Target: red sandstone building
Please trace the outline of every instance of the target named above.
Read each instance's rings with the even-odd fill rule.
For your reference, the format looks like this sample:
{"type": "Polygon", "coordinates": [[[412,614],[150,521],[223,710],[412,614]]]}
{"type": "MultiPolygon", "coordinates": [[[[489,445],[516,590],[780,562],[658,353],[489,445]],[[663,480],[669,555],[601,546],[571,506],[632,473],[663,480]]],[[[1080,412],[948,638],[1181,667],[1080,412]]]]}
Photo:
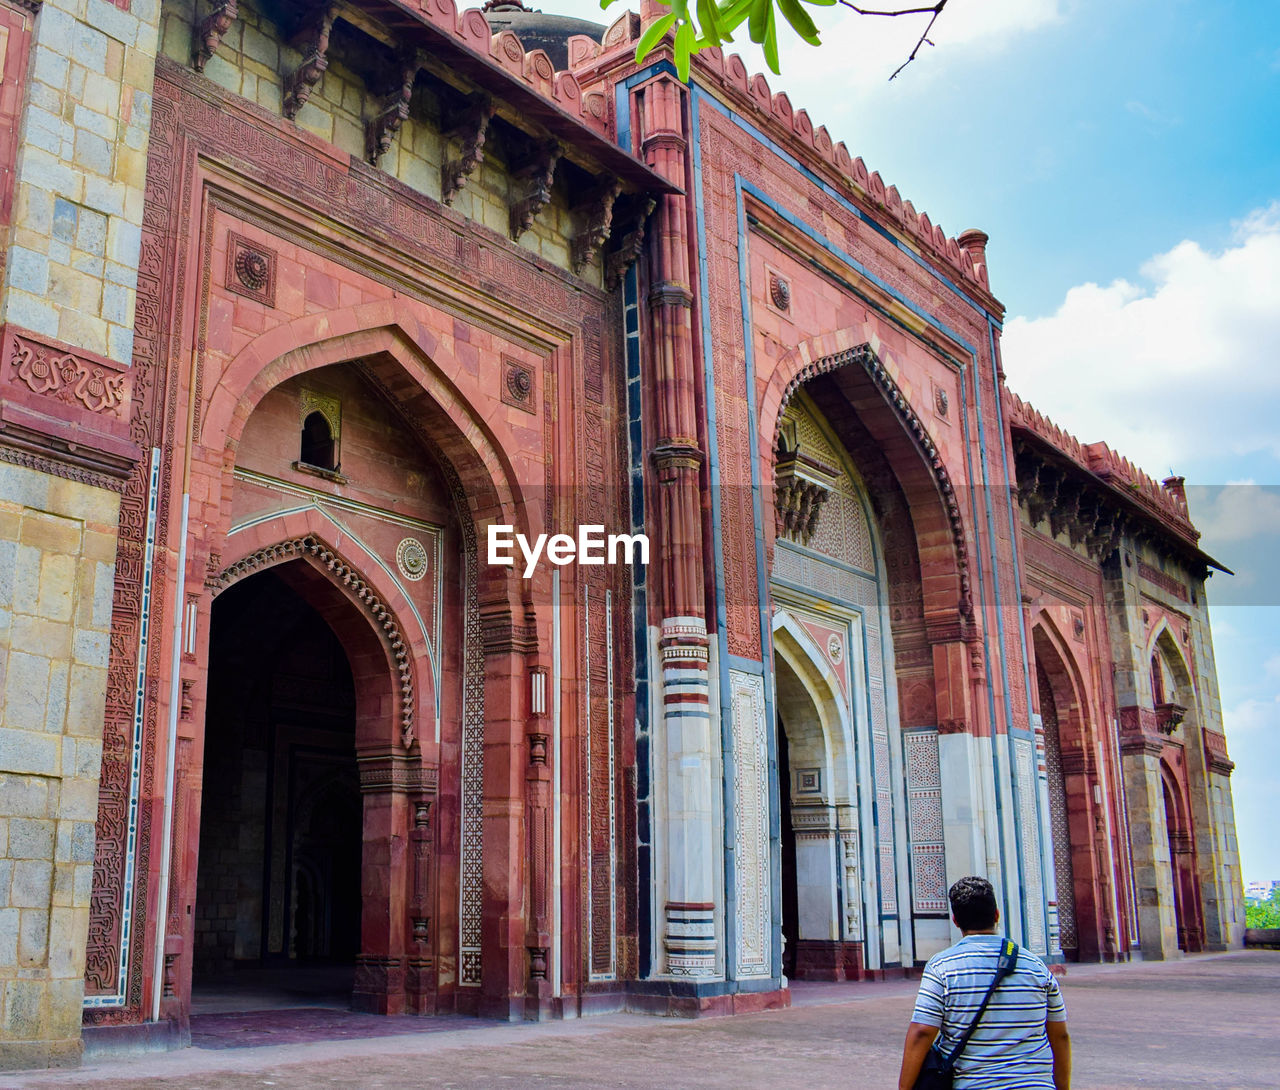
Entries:
{"type": "Polygon", "coordinates": [[[61,1],[0,0],[4,56],[6,258],[0,391],[0,602],[5,658],[0,810],[9,830],[0,896],[0,1040],[15,1065],[75,1061],[82,1030],[181,1041],[203,987],[325,978],[362,1010],[545,1019],[600,1011],[727,1012],[788,1003],[788,979],[875,979],[914,968],[949,941],[946,885],[968,872],[993,878],[1009,933],[1049,959],[1120,960],[1239,945],[1244,908],[1205,590],[1208,571],[1177,477],[1157,485],[1103,444],[1082,445],[1009,392],[981,231],[950,237],[736,57],[704,52],[685,86],[662,49],[637,68],[638,15],[600,28],[506,9],[457,12],[451,0],[91,2],[87,22],[61,1]],[[490,565],[486,534],[497,523],[532,537],[593,525],[650,537],[649,565],[490,565]]]}

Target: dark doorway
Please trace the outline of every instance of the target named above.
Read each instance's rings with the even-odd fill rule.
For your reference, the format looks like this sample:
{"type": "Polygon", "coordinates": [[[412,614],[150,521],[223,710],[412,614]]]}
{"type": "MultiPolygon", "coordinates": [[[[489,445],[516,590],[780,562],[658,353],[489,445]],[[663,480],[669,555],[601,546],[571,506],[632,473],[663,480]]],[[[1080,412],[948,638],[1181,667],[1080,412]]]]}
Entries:
{"type": "MultiPolygon", "coordinates": [[[[1075,879],[1066,782],[1063,767],[1059,713],[1051,682],[1043,666],[1037,661],[1036,672],[1046,751],[1045,756],[1049,795],[1051,825],[1060,931],[1060,944],[1066,959],[1080,961],[1075,889],[1075,879]]],[[[1037,655],[1046,653],[1037,643],[1037,655]]]]}
{"type": "Polygon", "coordinates": [[[792,799],[789,748],[785,727],[780,717],[777,722],[777,746],[779,781],[781,859],[781,893],[783,952],[783,972],[790,979],[795,979],[799,944],[798,893],[796,859],[796,842],[792,819],[792,799]]]}
{"type": "Polygon", "coordinates": [[[355,696],[350,665],[340,643],[321,615],[290,585],[288,564],[244,579],[215,598],[212,619],[193,965],[193,1011],[245,1010],[294,1005],[348,1005],[360,941],[362,806],[355,752],[355,696]]]}
{"type": "Polygon", "coordinates": [[[1162,777],[1163,797],[1169,846],[1178,948],[1191,954],[1203,950],[1203,927],[1196,887],[1196,865],[1192,832],[1179,796],[1167,777],[1162,777]]]}

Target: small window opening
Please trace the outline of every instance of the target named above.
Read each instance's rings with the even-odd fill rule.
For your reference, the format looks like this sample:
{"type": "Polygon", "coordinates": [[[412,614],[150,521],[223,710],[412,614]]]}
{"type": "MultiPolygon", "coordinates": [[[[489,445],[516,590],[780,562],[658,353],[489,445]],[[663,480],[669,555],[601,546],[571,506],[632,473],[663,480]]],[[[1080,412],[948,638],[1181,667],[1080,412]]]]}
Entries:
{"type": "Polygon", "coordinates": [[[300,463],[329,471],[336,471],[336,445],[328,422],[322,413],[317,411],[309,414],[304,422],[301,434],[300,463]]]}
{"type": "Polygon", "coordinates": [[[1159,705],[1166,702],[1164,682],[1162,665],[1158,654],[1151,657],[1151,681],[1154,705],[1159,705]]]}

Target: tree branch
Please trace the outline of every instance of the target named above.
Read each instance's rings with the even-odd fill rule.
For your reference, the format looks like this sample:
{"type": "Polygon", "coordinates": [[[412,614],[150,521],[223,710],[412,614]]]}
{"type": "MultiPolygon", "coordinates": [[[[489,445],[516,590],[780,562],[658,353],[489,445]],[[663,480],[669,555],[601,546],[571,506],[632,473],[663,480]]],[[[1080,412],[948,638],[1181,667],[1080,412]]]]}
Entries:
{"type": "Polygon", "coordinates": [[[916,57],[922,46],[926,44],[933,46],[932,42],[928,37],[932,27],[946,5],[947,0],[939,0],[927,25],[907,59],[893,73],[890,77],[890,81],[897,77],[916,57]]]}
{"type": "Polygon", "coordinates": [[[922,46],[935,44],[927,37],[948,0],[940,0],[935,4],[927,6],[893,9],[888,10],[867,8],[848,0],[839,0],[840,4],[863,16],[878,16],[890,18],[918,14],[931,14],[931,18],[907,59],[893,73],[889,78],[893,79],[915,59],[922,46]]]}
{"type": "Polygon", "coordinates": [[[848,0],[838,0],[841,4],[861,15],[874,16],[895,17],[914,14],[937,13],[945,4],[946,0],[936,5],[890,10],[880,10],[864,8],[848,0]]]}

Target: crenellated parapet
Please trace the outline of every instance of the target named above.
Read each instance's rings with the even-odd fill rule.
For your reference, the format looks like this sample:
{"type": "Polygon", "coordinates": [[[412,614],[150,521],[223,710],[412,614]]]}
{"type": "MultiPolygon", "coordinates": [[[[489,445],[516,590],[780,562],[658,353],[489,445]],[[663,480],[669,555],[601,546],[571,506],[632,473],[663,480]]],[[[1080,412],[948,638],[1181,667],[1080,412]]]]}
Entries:
{"type": "Polygon", "coordinates": [[[1103,442],[1085,444],[1009,390],[1006,401],[1010,427],[1016,436],[1020,433],[1031,436],[1047,444],[1082,470],[1106,485],[1132,505],[1157,519],[1180,538],[1193,545],[1201,537],[1191,521],[1180,479],[1172,477],[1162,485],[1103,442]]]}
{"type": "MultiPolygon", "coordinates": [[[[991,295],[985,250],[987,237],[981,231],[967,231],[953,238],[900,194],[899,190],[833,138],[825,125],[815,123],[805,108],[797,109],[785,92],[773,92],[765,75],[749,73],[741,56],[710,47],[694,55],[691,80],[733,100],[737,110],[804,163],[825,173],[857,203],[947,273],[958,276],[992,310],[1003,310],[991,295]]],[[[593,88],[598,72],[632,53],[644,27],[641,16],[629,11],[611,25],[600,44],[582,36],[569,39],[569,64],[584,86],[593,88]]]]}

